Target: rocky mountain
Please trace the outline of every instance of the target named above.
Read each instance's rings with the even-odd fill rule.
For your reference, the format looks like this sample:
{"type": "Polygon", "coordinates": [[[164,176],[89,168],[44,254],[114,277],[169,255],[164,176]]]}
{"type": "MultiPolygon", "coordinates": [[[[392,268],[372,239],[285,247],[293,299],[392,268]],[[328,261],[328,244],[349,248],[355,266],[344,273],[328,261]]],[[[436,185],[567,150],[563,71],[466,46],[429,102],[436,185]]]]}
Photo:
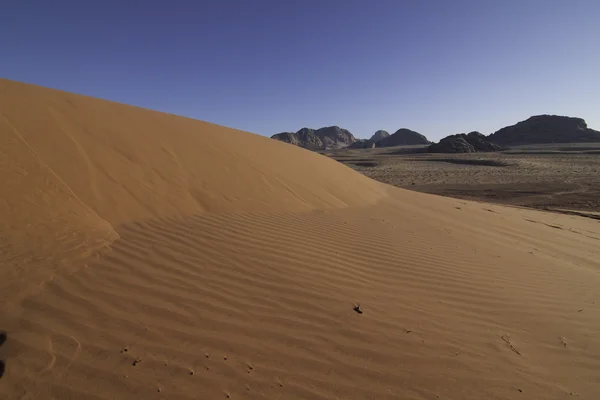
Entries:
{"type": "Polygon", "coordinates": [[[455,134],[442,139],[439,143],[431,144],[428,148],[429,153],[462,153],[485,152],[500,151],[501,147],[488,141],[485,135],[475,131],[467,134],[455,134]]]}
{"type": "Polygon", "coordinates": [[[271,138],[312,150],[334,149],[347,147],[357,140],[348,130],[335,126],[321,128],[316,130],[308,128],[303,128],[294,133],[290,132],[286,132],[275,134],[271,138]]]}
{"type": "Polygon", "coordinates": [[[390,135],[387,131],[383,130],[379,130],[375,132],[370,139],[372,141],[376,143],[377,142],[385,138],[390,136],[390,135]]]}
{"type": "Polygon", "coordinates": [[[393,134],[389,136],[384,138],[376,143],[376,147],[384,147],[406,145],[410,145],[429,144],[431,143],[425,136],[420,134],[417,132],[404,128],[398,130],[393,134]]]}
{"type": "Polygon", "coordinates": [[[514,125],[503,128],[488,136],[487,140],[502,146],[529,144],[558,143],[589,142],[600,142],[600,132],[588,128],[586,122],[581,118],[552,115],[537,115],[529,118],[514,125]]]}

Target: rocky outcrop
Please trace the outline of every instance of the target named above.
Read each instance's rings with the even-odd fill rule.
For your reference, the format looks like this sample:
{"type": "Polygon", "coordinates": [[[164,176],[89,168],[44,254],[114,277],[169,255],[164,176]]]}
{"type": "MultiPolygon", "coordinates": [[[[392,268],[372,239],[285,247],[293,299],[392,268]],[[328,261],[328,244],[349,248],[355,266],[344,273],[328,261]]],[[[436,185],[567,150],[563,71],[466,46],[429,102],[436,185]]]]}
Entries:
{"type": "Polygon", "coordinates": [[[471,144],[477,152],[491,152],[503,150],[501,147],[489,141],[486,136],[479,132],[474,131],[467,134],[466,137],[467,142],[471,144]]]}
{"type": "Polygon", "coordinates": [[[397,131],[393,134],[389,136],[384,138],[376,143],[376,147],[385,147],[407,145],[423,145],[431,143],[425,136],[414,131],[408,129],[402,128],[397,131]]]}
{"type": "Polygon", "coordinates": [[[467,134],[461,134],[451,135],[439,141],[439,143],[430,145],[427,150],[431,153],[462,153],[485,152],[500,151],[501,147],[486,140],[486,136],[478,132],[471,132],[467,134]]]}
{"type": "Polygon", "coordinates": [[[559,143],[596,142],[600,142],[600,132],[588,128],[586,122],[581,118],[552,115],[537,115],[529,118],[514,125],[503,128],[488,136],[487,140],[502,146],[510,146],[528,144],[559,143]]]}
{"type": "Polygon", "coordinates": [[[285,132],[273,135],[271,138],[312,150],[321,150],[342,148],[347,147],[357,140],[348,130],[335,126],[321,128],[316,130],[308,128],[303,128],[294,133],[290,132],[285,132]]]}
{"type": "Polygon", "coordinates": [[[383,130],[379,130],[375,132],[370,139],[371,141],[375,142],[375,143],[384,139],[387,137],[391,136],[390,135],[387,131],[383,130]]]}
{"type": "Polygon", "coordinates": [[[348,147],[348,148],[355,149],[376,148],[376,142],[371,139],[360,139],[355,142],[348,147]]]}

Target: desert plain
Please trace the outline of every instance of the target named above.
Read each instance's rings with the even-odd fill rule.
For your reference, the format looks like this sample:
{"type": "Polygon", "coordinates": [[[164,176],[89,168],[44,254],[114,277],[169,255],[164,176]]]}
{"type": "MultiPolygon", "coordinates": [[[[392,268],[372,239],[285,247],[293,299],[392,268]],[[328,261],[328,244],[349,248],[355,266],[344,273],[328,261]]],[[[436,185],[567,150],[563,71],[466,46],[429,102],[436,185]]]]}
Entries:
{"type": "Polygon", "coordinates": [[[411,190],[457,198],[577,214],[593,217],[600,213],[600,143],[550,143],[514,146],[500,152],[488,152],[445,154],[427,152],[427,146],[401,146],[390,148],[358,149],[345,149],[333,151],[323,151],[322,153],[345,164],[369,177],[388,184],[411,190]]]}

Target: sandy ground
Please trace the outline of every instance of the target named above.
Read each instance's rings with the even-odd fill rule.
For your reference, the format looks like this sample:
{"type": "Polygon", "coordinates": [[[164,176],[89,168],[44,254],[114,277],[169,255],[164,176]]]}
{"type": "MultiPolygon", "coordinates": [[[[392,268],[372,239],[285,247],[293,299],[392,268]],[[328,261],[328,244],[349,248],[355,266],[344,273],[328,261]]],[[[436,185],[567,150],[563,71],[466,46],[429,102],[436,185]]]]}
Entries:
{"type": "Polygon", "coordinates": [[[459,198],[530,207],[549,210],[564,209],[595,213],[600,212],[600,143],[583,144],[557,144],[518,146],[504,152],[465,154],[427,154],[424,146],[414,146],[361,150],[342,150],[325,154],[372,178],[392,185],[417,191],[459,198]]]}
{"type": "Polygon", "coordinates": [[[197,121],[7,81],[0,81],[0,171],[2,178],[0,208],[0,399],[597,399],[600,395],[600,224],[592,219],[441,197],[396,188],[376,182],[331,159],[277,141],[197,121]]]}

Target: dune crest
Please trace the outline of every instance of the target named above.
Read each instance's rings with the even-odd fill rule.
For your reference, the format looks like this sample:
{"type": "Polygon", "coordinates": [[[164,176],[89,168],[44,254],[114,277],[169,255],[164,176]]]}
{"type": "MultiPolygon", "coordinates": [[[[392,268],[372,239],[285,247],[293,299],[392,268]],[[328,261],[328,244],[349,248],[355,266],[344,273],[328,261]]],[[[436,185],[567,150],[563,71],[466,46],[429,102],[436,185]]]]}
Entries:
{"type": "Polygon", "coordinates": [[[375,182],[324,156],[267,138],[185,118],[0,79],[0,373],[0,398],[145,399],[533,399],[598,398],[600,361],[600,226],[594,220],[440,197],[397,189],[375,182]]]}
{"type": "Polygon", "coordinates": [[[5,118],[49,168],[88,206],[112,224],[146,218],[189,215],[200,212],[299,211],[375,203],[386,194],[383,186],[360,175],[332,160],[255,135],[195,120],[53,90],[0,79],[0,107],[5,118]]]}

